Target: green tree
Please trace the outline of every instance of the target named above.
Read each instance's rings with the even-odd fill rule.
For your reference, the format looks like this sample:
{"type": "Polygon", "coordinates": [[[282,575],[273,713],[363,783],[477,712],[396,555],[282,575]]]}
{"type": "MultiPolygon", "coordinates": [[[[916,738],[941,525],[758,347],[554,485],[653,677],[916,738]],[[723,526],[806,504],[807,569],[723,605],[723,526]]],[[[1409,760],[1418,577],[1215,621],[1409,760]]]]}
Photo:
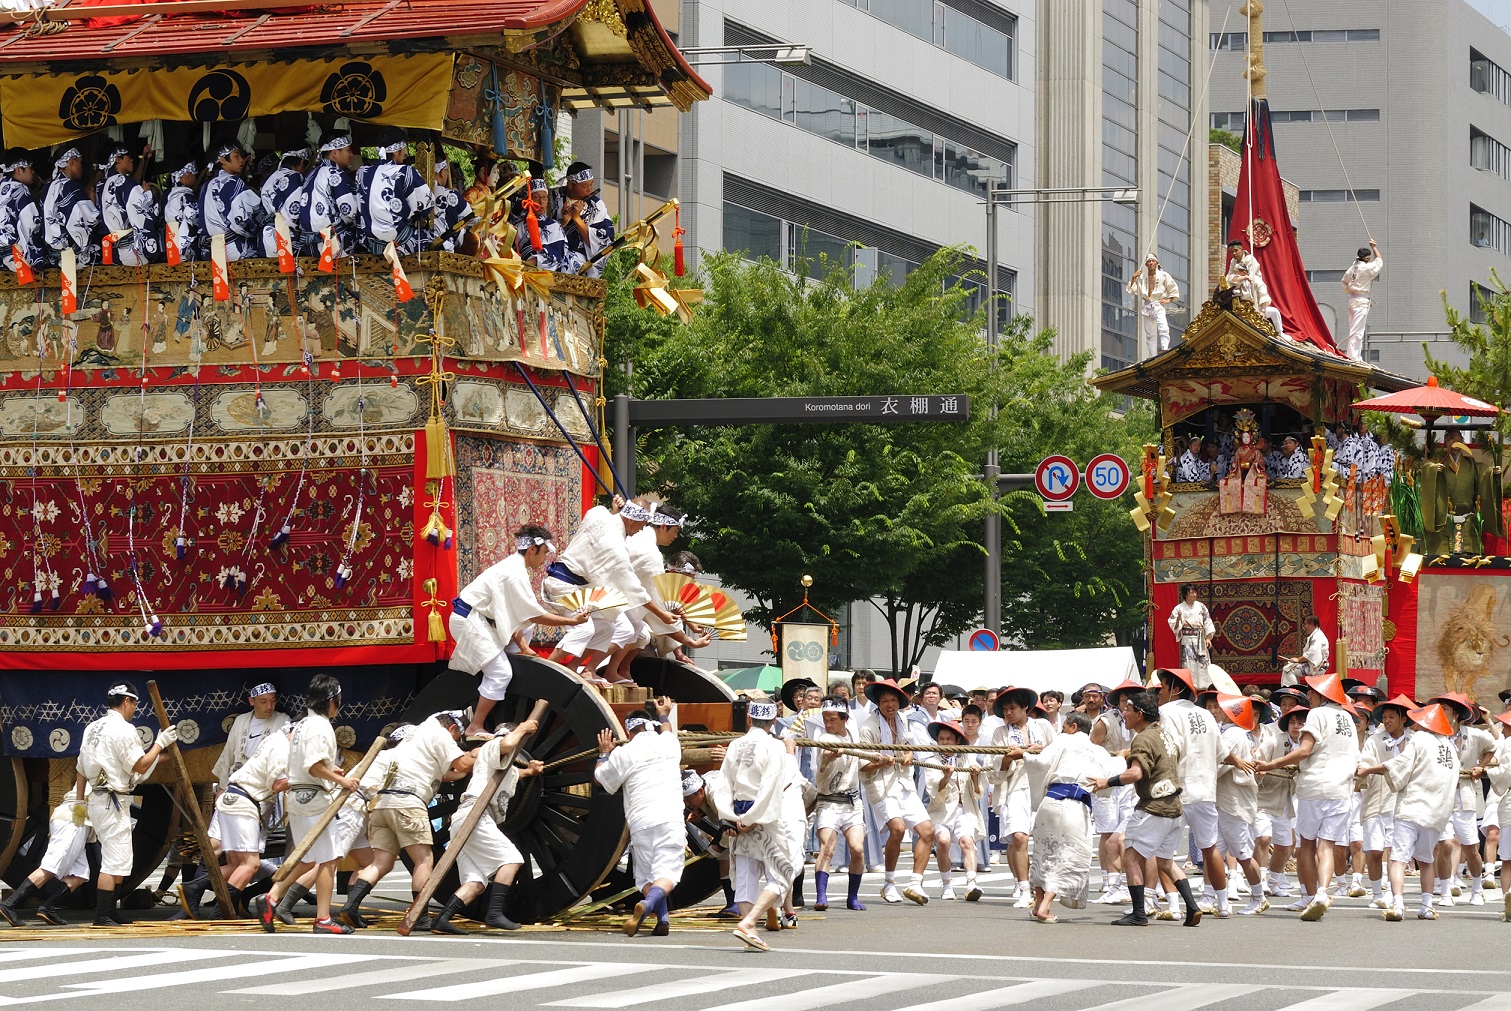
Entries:
{"type": "MultiPolygon", "coordinates": [[[[981,337],[985,317],[967,309],[972,291],[955,283],[965,268],[960,250],[943,250],[896,285],[887,277],[856,289],[849,267],[820,261],[790,273],[769,262],[753,264],[719,253],[706,258],[701,278],[707,298],[689,327],[638,309],[621,262],[609,267],[608,361],[607,389],[649,398],[883,395],[889,393],[960,393],[971,397],[971,419],[954,423],[783,425],[642,431],[638,436],[642,487],[654,487],[696,518],[688,537],[707,568],[757,601],[748,617],[764,624],[801,600],[800,575],[814,576],[810,600],[828,613],[849,601],[870,601],[891,629],[893,671],[907,670],[930,644],[941,644],[979,621],[983,596],[983,523],[990,511],[1008,512],[1010,546],[1040,546],[1041,530],[1063,517],[1045,518],[1037,502],[994,501],[979,476],[988,444],[1001,445],[1004,470],[1043,456],[1046,439],[1089,419],[1101,401],[1084,383],[1086,361],[1057,362],[1047,334],[1033,335],[1029,319],[1013,321],[994,370],[981,337]],[[1004,407],[995,422],[989,415],[993,398],[1004,407]]],[[[1121,570],[1071,588],[1066,623],[1091,620],[1107,634],[1110,622],[1084,605],[1132,600],[1114,580],[1127,577],[1121,570]]],[[[1033,569],[1058,576],[1069,569],[1035,560],[1033,569]]],[[[1132,438],[1104,414],[1098,427],[1124,432],[1119,448],[1132,438]]],[[[1015,599],[1044,591],[1010,582],[1015,599]]],[[[1110,524],[1087,535],[1116,541],[1110,524]]],[[[1096,509],[1072,519],[1078,532],[1096,509]]],[[[1138,539],[1124,514],[1125,541],[1138,539]]]]}
{"type": "MultiPolygon", "coordinates": [[[[1424,341],[1423,348],[1426,367],[1444,386],[1503,408],[1511,405],[1511,293],[1496,272],[1491,272],[1491,285],[1474,285],[1474,291],[1484,315],[1485,323],[1477,323],[1454,309],[1450,303],[1446,291],[1441,293],[1450,340],[1462,350],[1468,359],[1466,366],[1460,368],[1433,356],[1424,341]]],[[[1494,421],[1501,445],[1491,447],[1498,460],[1507,434],[1511,432],[1511,416],[1503,412],[1494,421]]]]}

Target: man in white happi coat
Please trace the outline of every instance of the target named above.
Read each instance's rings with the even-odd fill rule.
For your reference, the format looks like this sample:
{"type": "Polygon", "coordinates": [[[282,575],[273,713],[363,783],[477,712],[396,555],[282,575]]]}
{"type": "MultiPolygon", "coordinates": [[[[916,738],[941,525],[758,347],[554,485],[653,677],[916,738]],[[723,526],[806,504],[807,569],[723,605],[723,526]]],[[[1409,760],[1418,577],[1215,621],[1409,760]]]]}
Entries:
{"type": "Polygon", "coordinates": [[[542,774],[544,763],[532,759],[523,769],[513,762],[514,751],[539,729],[536,722],[528,719],[506,733],[495,737],[477,750],[471,776],[450,822],[455,827],[463,824],[482,795],[485,786],[496,772],[503,776],[484,816],[480,819],[456,856],[456,866],[462,883],[431,924],[431,933],[459,935],[469,933],[450,922],[492,882],[484,924],[497,929],[516,930],[520,925],[504,913],[510,887],[524,861],[521,853],[501,829],[520,779],[542,774]]]}
{"type": "Polygon", "coordinates": [[[1133,276],[1127,287],[1128,292],[1133,295],[1139,307],[1141,332],[1146,357],[1151,357],[1157,352],[1163,352],[1169,349],[1170,333],[1166,307],[1179,299],[1179,289],[1172,276],[1160,268],[1158,257],[1151,254],[1145,261],[1144,268],[1133,276]]]}
{"type": "Polygon", "coordinates": [[[1382,764],[1357,767],[1357,775],[1385,775],[1396,795],[1391,847],[1390,874],[1394,905],[1385,910],[1384,919],[1395,923],[1404,919],[1404,880],[1407,861],[1416,860],[1420,871],[1421,907],[1417,918],[1427,920],[1438,919],[1433,905],[1436,844],[1448,827],[1453,812],[1459,775],[1458,751],[1451,738],[1453,728],[1443,704],[1435,703],[1409,711],[1408,717],[1418,730],[1408,735],[1400,754],[1382,764]]]}
{"type": "Polygon", "coordinates": [[[598,737],[599,754],[594,779],[609,793],[622,793],[626,819],[630,834],[630,861],[636,884],[643,897],[622,927],[627,936],[635,937],[648,914],[656,917],[653,936],[669,935],[668,896],[682,878],[687,839],[680,769],[682,747],[670,722],[672,701],[663,697],[628,715],[624,723],[628,741],[621,744],[610,729],[601,730],[598,737]]]}
{"type": "Polygon", "coordinates": [[[1248,269],[1243,263],[1234,263],[1226,280],[1236,295],[1249,301],[1259,313],[1267,319],[1274,328],[1278,336],[1285,338],[1286,334],[1280,312],[1274,305],[1262,278],[1249,273],[1248,269]]]}
{"type": "MultiPolygon", "coordinates": [[[[1372,892],[1371,906],[1383,910],[1394,906],[1387,865],[1393,831],[1396,792],[1385,776],[1369,776],[1364,778],[1360,807],[1364,854],[1372,892]]],[[[1416,707],[1415,701],[1402,694],[1377,706],[1374,715],[1380,724],[1361,746],[1360,765],[1364,767],[1383,766],[1401,754],[1409,735],[1408,713],[1416,707]]]]}
{"type": "Polygon", "coordinates": [[[163,751],[178,739],[176,725],[159,731],[149,748],[144,749],[132,722],[140,696],[129,682],[117,681],[107,690],[107,714],[86,726],[81,742],[75,779],[75,825],[84,824],[77,809],[87,801],[87,816],[100,845],[100,869],[96,880],[97,900],[95,927],[104,927],[127,922],[118,915],[115,905],[120,887],[133,868],[131,805],[136,786],[150,775],[163,751]]]}
{"type": "Polygon", "coordinates": [[[487,569],[460,591],[453,603],[448,626],[456,645],[449,663],[450,669],[471,673],[482,672],[478,698],[465,733],[468,738],[486,738],[487,717],[498,702],[504,699],[513,674],[509,655],[527,651],[533,626],[581,626],[589,620],[585,614],[558,615],[537,598],[530,575],[542,569],[556,549],[550,531],[538,525],[525,525],[515,532],[515,552],[487,569]]]}
{"type": "Polygon", "coordinates": [[[1255,764],[1255,770],[1265,772],[1296,765],[1295,794],[1297,802],[1296,833],[1300,840],[1297,855],[1298,872],[1305,894],[1288,909],[1299,910],[1304,921],[1320,920],[1332,903],[1330,889],[1334,867],[1334,846],[1340,842],[1347,846],[1351,825],[1351,800],[1360,747],[1352,715],[1343,708],[1348,701],[1338,674],[1307,677],[1309,708],[1295,748],[1283,757],[1255,764]]]}
{"type": "Polygon", "coordinates": [[[792,742],[783,743],[770,734],[780,708],[775,701],[750,701],[746,712],[751,725],[746,734],[729,745],[720,770],[728,787],[729,810],[719,810],[720,819],[736,826],[732,844],[735,899],[743,916],[733,932],[744,945],[760,952],[771,948],[756,932],[756,923],[765,916],[769,930],[774,913],[802,867],[802,848],[806,825],[801,784],[806,782],[798,771],[792,742]]]}
{"type": "MultiPolygon", "coordinates": [[[[621,591],[629,608],[643,606],[648,613],[668,625],[677,624],[678,618],[653,600],[639,581],[629,557],[627,539],[642,530],[651,520],[650,508],[638,501],[623,502],[616,513],[602,506],[595,506],[584,515],[578,530],[556,560],[548,564],[541,591],[552,604],[580,587],[609,587],[621,591]]],[[[591,676],[611,648],[614,634],[615,611],[594,610],[587,623],[574,628],[559,642],[550,659],[591,676]]]]}
{"type": "MultiPolygon", "coordinates": [[[[1264,892],[1271,897],[1291,897],[1292,885],[1285,871],[1297,841],[1295,835],[1294,767],[1258,775],[1258,798],[1259,812],[1255,826],[1256,860],[1267,869],[1264,892]]],[[[1305,693],[1294,687],[1274,689],[1269,700],[1278,713],[1276,723],[1261,724],[1261,740],[1255,754],[1256,762],[1266,762],[1283,757],[1293,749],[1296,743],[1289,731],[1286,714],[1299,709],[1298,728],[1307,711],[1305,693]]]]}
{"type": "MultiPolygon", "coordinates": [[[[621,612],[615,620],[611,656],[606,668],[606,678],[611,682],[633,683],[629,670],[633,659],[656,638],[671,640],[685,648],[702,648],[708,646],[712,640],[710,636],[692,637],[679,624],[662,622],[643,606],[621,612]]],[[[654,580],[668,570],[662,551],[680,536],[686,514],[659,503],[649,503],[651,518],[646,526],[625,540],[632,568],[651,601],[660,601],[654,580]]]]}
{"type": "MultiPolygon", "coordinates": [[[[925,778],[929,817],[934,826],[936,857],[941,879],[941,900],[953,901],[956,897],[952,881],[953,873],[952,844],[958,845],[966,876],[966,901],[978,901],[981,895],[977,882],[978,870],[976,844],[985,831],[980,818],[981,800],[991,773],[986,765],[977,759],[985,757],[969,754],[942,754],[934,756],[936,763],[946,766],[945,770],[925,769],[925,778]]],[[[927,731],[936,743],[948,746],[964,746],[968,744],[965,729],[954,721],[936,720],[928,724],[927,731]]]]}
{"type": "MultiPolygon", "coordinates": [[[[1099,864],[1103,873],[1102,893],[1096,901],[1102,904],[1122,904],[1130,901],[1123,865],[1125,833],[1137,797],[1130,784],[1092,794],[1092,811],[1095,831],[1099,834],[1099,864]]],[[[1092,719],[1089,741],[1107,751],[1109,775],[1126,771],[1123,755],[1132,740],[1119,708],[1124,695],[1144,691],[1144,686],[1130,678],[1110,691],[1097,683],[1090,683],[1081,689],[1086,715],[1092,719]]]]}
{"type": "Polygon", "coordinates": [[[1494,758],[1495,742],[1487,729],[1470,725],[1476,713],[1475,704],[1465,694],[1454,693],[1432,697],[1426,701],[1442,704],[1455,730],[1451,739],[1458,752],[1461,775],[1455,790],[1455,804],[1448,826],[1439,843],[1436,872],[1439,906],[1454,906],[1453,890],[1458,888],[1457,869],[1461,862],[1466,862],[1471,891],[1469,905],[1484,905],[1483,886],[1483,861],[1479,846],[1479,818],[1483,811],[1485,798],[1481,783],[1487,763],[1494,758]]]}
{"type": "MultiPolygon", "coordinates": [[[[1500,882],[1503,893],[1502,922],[1511,922],[1511,710],[1493,716],[1493,725],[1502,732],[1496,746],[1496,761],[1487,771],[1492,786],[1491,801],[1495,806],[1488,819],[1499,829],[1496,856],[1500,862],[1500,882]]],[[[1504,702],[1506,693],[1502,692],[1504,702]]]]}
{"type": "Polygon", "coordinates": [[[1329,665],[1330,646],[1326,636],[1320,629],[1320,622],[1315,614],[1307,614],[1303,620],[1304,639],[1302,653],[1298,656],[1280,658],[1288,661],[1282,669],[1281,680],[1282,687],[1294,686],[1313,675],[1325,674],[1329,665]]]}
{"type": "Polygon", "coordinates": [[[90,873],[86,846],[91,837],[87,814],[87,804],[82,804],[66,794],[50,814],[47,848],[38,866],[0,904],[0,915],[12,926],[21,926],[26,916],[22,906],[34,896],[45,895],[44,902],[35,914],[46,923],[56,926],[66,925],[59,902],[87,881],[90,873]],[[45,890],[55,881],[59,883],[49,896],[45,890]]]}
{"type": "Polygon", "coordinates": [[[1344,274],[1341,283],[1348,296],[1349,313],[1348,332],[1345,351],[1348,357],[1356,361],[1361,361],[1368,316],[1371,305],[1372,285],[1383,269],[1383,258],[1376,242],[1371,239],[1367,248],[1359,248],[1356,260],[1344,274]]]}
{"type": "Polygon", "coordinates": [[[1091,785],[1109,773],[1112,764],[1105,750],[1089,741],[1090,720],[1084,713],[1068,713],[1060,733],[1038,754],[1018,752],[1026,769],[1035,810],[1034,845],[1029,874],[1034,903],[1030,916],[1043,923],[1057,922],[1051,911],[1055,899],[1067,908],[1080,909],[1087,905],[1092,848],[1091,785]]]}
{"type": "MultiPolygon", "coordinates": [[[[1258,783],[1252,772],[1225,764],[1219,768],[1216,789],[1217,819],[1223,850],[1237,862],[1249,886],[1250,902],[1238,911],[1239,915],[1254,916],[1270,907],[1264,896],[1261,868],[1255,857],[1255,826],[1259,819],[1258,783]]],[[[1217,693],[1216,698],[1223,724],[1221,731],[1223,742],[1230,752],[1252,762],[1262,743],[1261,723],[1266,717],[1274,719],[1268,703],[1246,696],[1217,693]]]]}
{"type": "MultiPolygon", "coordinates": [[[[1007,855],[1009,868],[1017,883],[1014,904],[1015,908],[1031,908],[1032,899],[1029,877],[1029,840],[1033,823],[1033,807],[1029,780],[1023,761],[1004,756],[998,764],[993,784],[993,795],[999,821],[999,834],[1007,838],[1007,855]]],[[[1043,723],[1029,718],[1029,711],[1037,702],[1037,694],[1030,689],[1006,687],[993,700],[994,713],[1004,724],[996,729],[989,743],[994,747],[1015,747],[1027,752],[1039,751],[1050,742],[1043,723]]]]}
{"type": "MultiPolygon", "coordinates": [[[[904,897],[920,905],[929,901],[921,888],[934,840],[933,826],[914,782],[911,750],[900,751],[877,751],[860,768],[861,780],[878,829],[884,834],[884,884],[881,898],[890,903],[900,903],[904,897]],[[904,833],[909,830],[913,831],[913,871],[909,886],[899,895],[894,881],[904,833]]],[[[868,744],[907,745],[927,745],[915,733],[917,728],[899,710],[910,701],[906,692],[891,679],[868,683],[864,693],[876,706],[876,713],[861,726],[859,741],[868,744]]]]}
{"type": "MultiPolygon", "coordinates": [[[[865,840],[864,807],[860,798],[860,757],[831,750],[818,750],[815,777],[816,798],[815,821],[820,848],[815,861],[816,911],[827,911],[830,868],[839,837],[843,836],[849,852],[846,909],[864,912],[859,893],[865,868],[864,850],[865,840]]],[[[848,724],[851,715],[848,703],[836,694],[823,698],[820,709],[823,731],[813,739],[826,743],[845,744],[853,741],[848,724]]]]}
{"type": "Polygon", "coordinates": [[[219,835],[215,837],[229,867],[226,884],[232,906],[228,916],[234,916],[242,904],[240,893],[250,885],[258,873],[267,841],[268,821],[277,796],[288,789],[289,727],[286,723],[265,734],[253,755],[231,774],[215,804],[215,819],[219,835]]]}

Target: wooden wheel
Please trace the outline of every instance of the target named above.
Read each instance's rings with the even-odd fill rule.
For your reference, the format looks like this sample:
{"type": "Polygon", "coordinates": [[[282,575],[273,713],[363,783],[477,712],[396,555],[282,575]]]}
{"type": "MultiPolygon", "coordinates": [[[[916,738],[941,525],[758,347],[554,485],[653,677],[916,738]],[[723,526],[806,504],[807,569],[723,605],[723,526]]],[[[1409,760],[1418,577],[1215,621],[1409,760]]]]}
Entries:
{"type": "MultiPolygon", "coordinates": [[[[5,839],[4,848],[0,852],[0,867],[6,881],[15,885],[33,868],[45,849],[47,837],[47,813],[44,808],[40,816],[41,835],[39,848],[36,841],[38,818],[29,810],[31,791],[23,761],[19,758],[12,758],[8,764],[0,768],[0,838],[5,839]],[[34,837],[27,851],[36,850],[31,867],[18,874],[11,871],[19,850],[28,836],[34,837]]],[[[40,796],[40,804],[45,808],[46,790],[40,796]]]]}
{"type": "MultiPolygon", "coordinates": [[[[506,914],[520,923],[547,920],[585,899],[615,866],[629,838],[621,798],[594,788],[593,775],[599,730],[608,729],[623,735],[616,717],[601,697],[567,669],[529,654],[510,657],[514,673],[507,695],[489,714],[488,727],[524,719],[538,698],[548,701],[550,708],[537,733],[525,744],[529,757],[545,762],[549,770],[542,776],[522,779],[503,829],[525,857],[525,865],[510,890],[506,914]]],[[[412,723],[442,709],[464,708],[476,702],[477,677],[447,671],[420,692],[405,716],[412,723]]],[[[467,782],[443,784],[432,813],[444,822],[434,841],[439,854],[449,839],[450,817],[467,782]]],[[[450,895],[459,884],[454,871],[436,892],[438,900],[450,895]]]]}
{"type": "Polygon", "coordinates": [[[734,702],[738,696],[718,678],[693,666],[670,659],[648,656],[638,656],[631,662],[630,675],[637,684],[651,689],[653,697],[669,696],[677,702],[692,703],[711,703],[734,702]]]}

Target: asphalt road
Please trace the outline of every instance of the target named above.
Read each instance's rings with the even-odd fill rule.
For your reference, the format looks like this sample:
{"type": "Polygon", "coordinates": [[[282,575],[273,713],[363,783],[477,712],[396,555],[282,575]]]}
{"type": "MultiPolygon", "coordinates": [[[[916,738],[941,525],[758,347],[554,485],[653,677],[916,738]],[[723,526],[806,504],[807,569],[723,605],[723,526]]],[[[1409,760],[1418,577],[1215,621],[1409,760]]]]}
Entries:
{"type": "Polygon", "coordinates": [[[1406,923],[1386,923],[1362,900],[1341,899],[1320,923],[1306,924],[1275,910],[1256,918],[1210,919],[1194,930],[1163,921],[1142,929],[1112,928],[1113,908],[1060,909],[1060,924],[1036,925],[1005,899],[1006,874],[988,877],[984,902],[885,906],[868,879],[866,912],[805,913],[797,930],[766,935],[777,951],[749,953],[721,926],[682,919],[669,938],[626,938],[610,929],[532,929],[509,935],[490,932],[463,938],[403,937],[379,928],[348,937],[314,937],[303,924],[269,937],[251,924],[199,934],[148,925],[102,938],[87,929],[48,932],[0,931],[0,1005],[82,1001],[79,1008],[166,1009],[330,1000],[344,1008],[370,1000],[441,1003],[500,1002],[516,1007],[720,1009],[788,1011],[839,1006],[869,1011],[967,1011],[1031,1003],[1043,1011],[1183,1011],[1196,1008],[1325,1011],[1393,1007],[1414,1011],[1511,1009],[1511,969],[1501,957],[1511,926],[1499,922],[1499,892],[1483,907],[1455,906],[1434,923],[1417,921],[1411,896],[1406,923]]]}

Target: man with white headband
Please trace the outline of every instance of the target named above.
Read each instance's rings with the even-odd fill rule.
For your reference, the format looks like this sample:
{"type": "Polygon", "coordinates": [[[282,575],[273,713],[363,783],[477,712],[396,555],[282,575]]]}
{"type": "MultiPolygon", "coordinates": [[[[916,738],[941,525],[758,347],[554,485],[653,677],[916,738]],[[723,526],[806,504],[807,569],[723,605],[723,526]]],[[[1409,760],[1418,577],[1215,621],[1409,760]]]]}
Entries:
{"type": "Polygon", "coordinates": [[[404,129],[390,126],[381,128],[378,138],[379,162],[359,169],[356,179],[360,226],[368,252],[381,256],[389,243],[393,243],[400,255],[413,255],[423,249],[429,238],[424,222],[434,206],[434,196],[413,165],[407,163],[408,142],[404,129]]]}
{"type": "Polygon", "coordinates": [[[144,749],[132,723],[140,697],[132,683],[120,680],[107,689],[107,713],[85,727],[76,764],[74,824],[83,824],[87,791],[87,814],[100,845],[100,870],[96,880],[97,906],[94,927],[105,927],[126,922],[116,912],[117,891],[133,869],[131,803],[137,785],[150,775],[163,751],[179,738],[176,726],[170,726],[158,732],[150,748],[144,749]]]}
{"type": "Polygon", "coordinates": [[[729,786],[730,810],[720,810],[720,818],[737,826],[732,846],[735,898],[743,917],[733,932],[744,945],[757,951],[770,951],[770,947],[756,932],[756,924],[765,917],[768,929],[780,929],[774,913],[803,865],[803,839],[806,831],[802,787],[806,783],[797,767],[794,744],[780,742],[770,734],[780,708],[775,701],[752,700],[746,709],[750,727],[745,735],[729,744],[720,770],[729,786]]]}
{"type": "Polygon", "coordinates": [[[197,193],[198,163],[191,158],[170,174],[173,184],[164,200],[165,239],[178,247],[180,261],[196,260],[199,243],[200,223],[197,193]]]}
{"type": "Polygon", "coordinates": [[[528,651],[534,625],[561,627],[583,625],[589,620],[585,614],[557,615],[536,597],[531,574],[542,569],[556,549],[549,529],[528,524],[515,531],[515,552],[487,569],[457,594],[448,623],[455,646],[449,665],[452,670],[481,674],[479,697],[464,735],[470,739],[487,739],[487,717],[498,702],[504,699],[513,674],[509,655],[528,651]]]}
{"type": "Polygon", "coordinates": [[[114,260],[125,265],[139,265],[162,261],[161,214],[152,182],[144,182],[145,160],[151,153],[150,145],[139,160],[131,150],[121,146],[114,149],[103,165],[106,174],[101,188],[100,207],[105,227],[112,235],[120,236],[114,247],[114,260]]]}
{"type": "Polygon", "coordinates": [[[337,256],[356,252],[358,232],[359,207],[350,166],[358,153],[348,134],[327,134],[320,144],[321,161],[306,179],[300,212],[299,225],[304,256],[320,256],[324,231],[331,230],[337,245],[337,256]]]}
{"type": "Polygon", "coordinates": [[[549,191],[545,178],[533,177],[530,184],[530,203],[534,206],[541,243],[539,248],[535,247],[532,235],[526,221],[528,210],[522,201],[510,219],[517,229],[516,249],[521,258],[544,270],[573,275],[582,267],[585,258],[580,252],[571,248],[561,224],[549,211],[549,191]]]}
{"type": "MultiPolygon", "coordinates": [[[[706,647],[711,641],[709,637],[695,638],[683,631],[679,624],[662,622],[642,608],[625,611],[616,619],[610,660],[604,677],[611,682],[633,682],[628,672],[633,659],[657,637],[672,639],[681,645],[693,648],[706,647]]],[[[627,538],[626,545],[632,567],[650,599],[658,598],[653,580],[667,570],[662,551],[680,536],[685,514],[662,503],[650,503],[640,498],[636,503],[649,508],[651,515],[649,523],[637,533],[627,538]]]]}
{"type": "Polygon", "coordinates": [[[105,231],[98,206],[90,197],[82,182],[83,170],[82,155],[77,147],[69,147],[54,160],[54,175],[44,196],[42,216],[44,231],[44,241],[50,252],[50,258],[54,263],[65,249],[72,249],[79,264],[99,263],[101,239],[105,231]]]}
{"type": "MultiPolygon", "coordinates": [[[[564,184],[551,190],[548,207],[550,216],[561,223],[570,248],[588,261],[612,243],[615,236],[614,223],[596,187],[593,169],[585,162],[577,161],[568,166],[564,184]]],[[[587,270],[587,276],[598,277],[602,269],[601,261],[587,270]]]]}
{"type": "MultiPolygon", "coordinates": [[[[292,230],[297,229],[304,193],[304,183],[309,157],[309,148],[297,148],[281,154],[279,165],[264,181],[260,190],[264,222],[261,240],[263,257],[277,258],[276,216],[281,214],[292,230]]],[[[293,249],[297,250],[300,244],[298,235],[291,235],[293,249]]]]}
{"type": "MultiPolygon", "coordinates": [[[[859,757],[830,749],[819,751],[815,788],[817,792],[816,827],[820,848],[815,861],[816,911],[825,911],[828,907],[829,868],[839,836],[844,835],[849,857],[846,909],[853,911],[865,911],[859,896],[864,870],[865,820],[860,794],[859,757]]],[[[824,730],[816,739],[826,743],[844,744],[852,741],[848,727],[850,712],[848,703],[831,694],[823,699],[820,709],[824,730]]]]}
{"type": "MultiPolygon", "coordinates": [[[[721,771],[716,769],[701,774],[693,769],[683,770],[681,785],[686,816],[692,828],[707,840],[708,849],[718,861],[721,887],[725,897],[725,908],[715,915],[722,919],[740,919],[740,913],[736,903],[732,881],[728,834],[733,830],[731,825],[723,821],[719,811],[732,809],[729,787],[721,771]]],[[[711,761],[721,762],[727,750],[720,747],[711,750],[711,761]]]]}
{"type": "Polygon", "coordinates": [[[434,173],[435,183],[433,187],[436,215],[435,225],[438,232],[446,236],[441,247],[448,252],[467,253],[476,252],[476,235],[465,226],[477,218],[477,214],[470,204],[453,186],[453,177],[461,174],[443,159],[435,163],[434,173]]]}
{"type": "Polygon", "coordinates": [[[201,188],[199,210],[207,244],[217,236],[223,236],[228,263],[255,256],[260,252],[262,204],[259,195],[250,188],[242,177],[246,164],[246,153],[235,140],[222,143],[214,152],[218,170],[201,188]]]}
{"type": "Polygon", "coordinates": [[[41,210],[32,191],[37,178],[31,157],[23,148],[13,148],[5,153],[0,168],[0,225],[0,263],[13,272],[18,270],[17,254],[33,269],[46,263],[42,238],[41,210]]]}
{"type": "Polygon", "coordinates": [[[622,927],[627,936],[635,937],[647,915],[655,914],[654,936],[669,935],[668,896],[682,878],[687,839],[680,771],[681,746],[671,722],[672,701],[664,697],[626,716],[624,726],[629,741],[621,744],[610,729],[601,730],[598,737],[599,754],[594,779],[609,793],[623,792],[623,801],[630,834],[630,865],[643,898],[622,927]]]}
{"type": "MultiPolygon", "coordinates": [[[[579,587],[604,586],[620,590],[630,607],[644,606],[647,612],[666,624],[675,624],[679,619],[651,597],[636,575],[628,553],[627,539],[640,531],[651,521],[650,509],[634,500],[620,504],[617,513],[596,505],[584,515],[578,530],[556,560],[547,565],[541,591],[548,602],[554,603],[579,587]]],[[[559,643],[549,659],[591,676],[612,645],[616,614],[612,611],[591,611],[588,623],[573,628],[559,643]]]]}

